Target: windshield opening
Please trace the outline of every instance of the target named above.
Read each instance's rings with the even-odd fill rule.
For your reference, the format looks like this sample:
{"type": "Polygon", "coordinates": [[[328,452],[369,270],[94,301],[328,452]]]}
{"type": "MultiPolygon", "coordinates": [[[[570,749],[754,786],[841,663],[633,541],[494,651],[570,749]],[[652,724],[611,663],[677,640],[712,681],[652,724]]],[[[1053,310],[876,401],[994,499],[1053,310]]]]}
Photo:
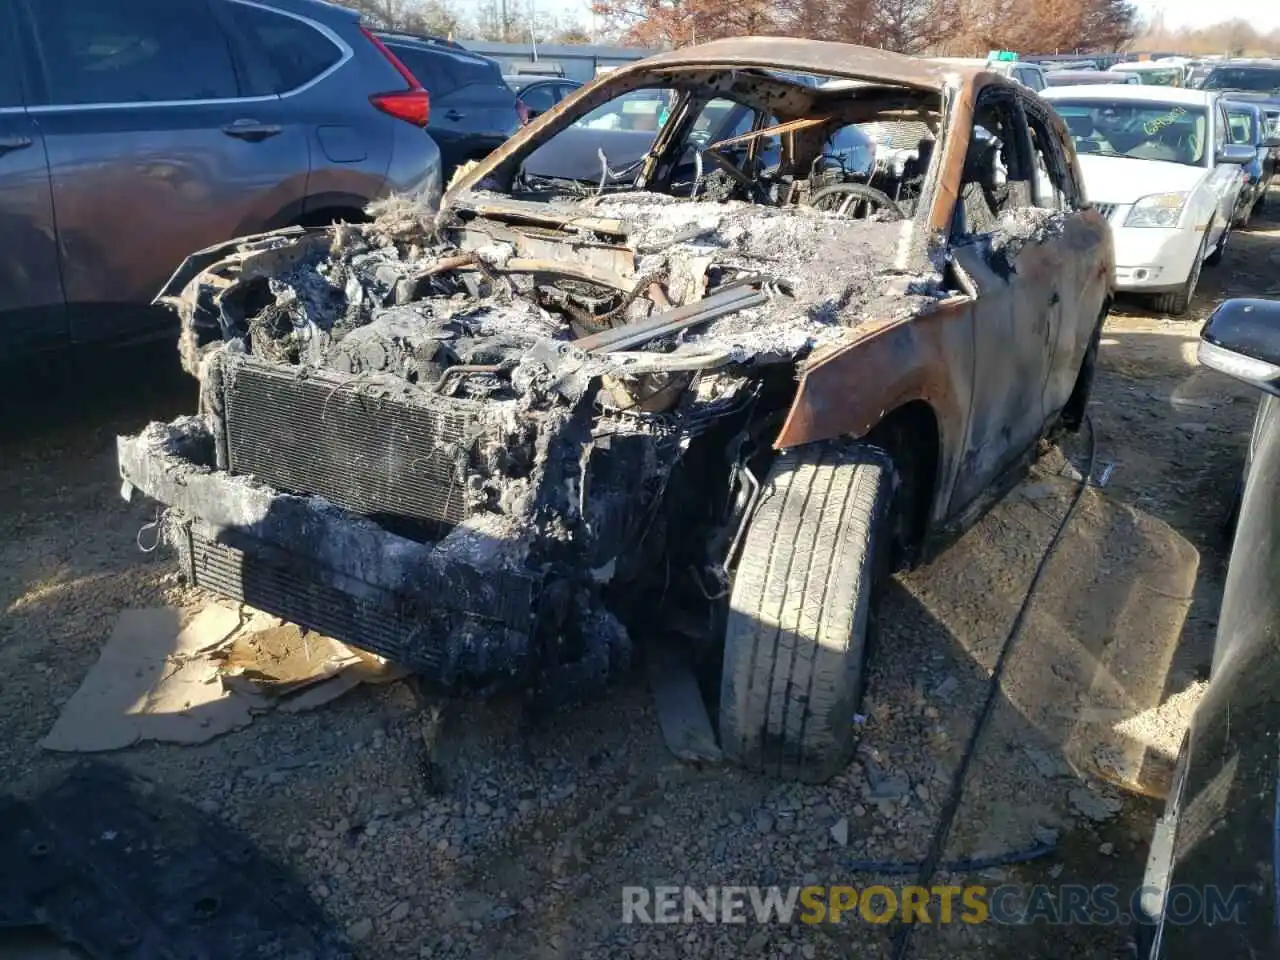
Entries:
{"type": "Polygon", "coordinates": [[[1207,119],[1204,108],[1188,105],[1104,100],[1056,101],[1054,106],[1069,128],[1078,154],[1173,162],[1193,166],[1205,166],[1207,119]]]}
{"type": "Polygon", "coordinates": [[[1202,84],[1202,90],[1228,90],[1269,93],[1280,92],[1280,68],[1236,67],[1238,68],[1217,68],[1211,71],[1202,84]]]}

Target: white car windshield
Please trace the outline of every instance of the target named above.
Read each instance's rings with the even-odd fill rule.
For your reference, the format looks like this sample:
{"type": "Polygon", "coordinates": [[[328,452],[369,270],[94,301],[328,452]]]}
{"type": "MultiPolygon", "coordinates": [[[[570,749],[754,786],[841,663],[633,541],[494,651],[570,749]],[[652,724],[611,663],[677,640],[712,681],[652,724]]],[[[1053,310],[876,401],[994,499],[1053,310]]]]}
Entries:
{"type": "Polygon", "coordinates": [[[1072,135],[1077,153],[1083,156],[1095,155],[1166,161],[1195,166],[1204,166],[1207,141],[1207,116],[1203,106],[1116,100],[1083,99],[1078,101],[1055,100],[1053,105],[1065,121],[1072,135]]]}
{"type": "Polygon", "coordinates": [[[1175,86],[1181,86],[1184,78],[1184,70],[1178,67],[1144,68],[1140,66],[1130,66],[1123,68],[1119,68],[1114,72],[1130,73],[1138,76],[1140,83],[1144,85],[1175,86]]]}

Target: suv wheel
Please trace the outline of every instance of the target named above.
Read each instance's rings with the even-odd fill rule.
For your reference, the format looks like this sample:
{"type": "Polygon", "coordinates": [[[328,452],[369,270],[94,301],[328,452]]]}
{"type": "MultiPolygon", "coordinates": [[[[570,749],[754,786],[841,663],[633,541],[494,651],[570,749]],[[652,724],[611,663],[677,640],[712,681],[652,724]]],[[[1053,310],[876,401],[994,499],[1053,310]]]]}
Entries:
{"type": "Polygon", "coordinates": [[[720,738],[726,756],[748,768],[788,778],[817,783],[828,779],[847,765],[854,747],[854,719],[864,687],[864,666],[881,572],[886,566],[892,533],[890,521],[894,470],[889,456],[864,444],[816,444],[783,454],[773,464],[748,530],[733,585],[726,630],[720,704],[720,738]]]}

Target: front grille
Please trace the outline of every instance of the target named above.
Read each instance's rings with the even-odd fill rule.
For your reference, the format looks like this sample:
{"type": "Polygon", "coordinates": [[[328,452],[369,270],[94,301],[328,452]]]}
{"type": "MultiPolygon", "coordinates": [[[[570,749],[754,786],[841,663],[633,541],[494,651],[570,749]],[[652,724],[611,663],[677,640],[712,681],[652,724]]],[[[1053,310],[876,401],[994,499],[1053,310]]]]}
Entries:
{"type": "Polygon", "coordinates": [[[1109,221],[1117,210],[1119,204],[1111,203],[1095,203],[1094,207],[1103,218],[1109,221]]]}
{"type": "Polygon", "coordinates": [[[319,497],[374,520],[393,532],[417,538],[438,539],[465,517],[464,488],[472,451],[479,435],[478,406],[467,401],[439,398],[432,403],[399,399],[342,378],[309,374],[241,357],[228,364],[223,376],[228,467],[233,474],[250,475],[279,490],[319,497]]]}
{"type": "MultiPolygon", "coordinates": [[[[369,650],[407,667],[438,677],[446,665],[448,637],[463,618],[467,593],[442,587],[437,595],[416,600],[350,581],[347,589],[335,589],[333,576],[284,553],[264,548],[249,550],[224,541],[231,533],[216,534],[200,522],[187,524],[181,548],[183,566],[194,584],[354,646],[369,650]]],[[[487,622],[487,630],[498,640],[491,645],[495,650],[513,652],[526,649],[535,614],[533,609],[535,586],[529,579],[513,573],[487,578],[491,592],[500,594],[510,609],[487,612],[505,616],[506,624],[477,613],[470,622],[487,622]]]]}

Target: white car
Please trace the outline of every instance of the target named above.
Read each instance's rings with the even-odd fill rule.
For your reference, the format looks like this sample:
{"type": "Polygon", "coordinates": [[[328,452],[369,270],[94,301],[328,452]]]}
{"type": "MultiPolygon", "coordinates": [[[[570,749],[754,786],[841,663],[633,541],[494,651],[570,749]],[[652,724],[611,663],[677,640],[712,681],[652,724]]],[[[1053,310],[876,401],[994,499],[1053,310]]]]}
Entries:
{"type": "Polygon", "coordinates": [[[1157,310],[1174,315],[1184,314],[1197,287],[1202,265],[1218,263],[1225,249],[1245,176],[1243,166],[1253,160],[1252,147],[1230,143],[1228,120],[1218,95],[1208,91],[1121,84],[1050,88],[1041,94],[1064,119],[1074,139],[1087,197],[1111,224],[1114,240],[1117,290],[1155,295],[1157,310]]]}
{"type": "Polygon", "coordinates": [[[1150,61],[1120,62],[1109,67],[1109,72],[1137,75],[1142,85],[1182,87],[1186,86],[1185,79],[1186,70],[1182,63],[1159,60],[1150,61]]]}

